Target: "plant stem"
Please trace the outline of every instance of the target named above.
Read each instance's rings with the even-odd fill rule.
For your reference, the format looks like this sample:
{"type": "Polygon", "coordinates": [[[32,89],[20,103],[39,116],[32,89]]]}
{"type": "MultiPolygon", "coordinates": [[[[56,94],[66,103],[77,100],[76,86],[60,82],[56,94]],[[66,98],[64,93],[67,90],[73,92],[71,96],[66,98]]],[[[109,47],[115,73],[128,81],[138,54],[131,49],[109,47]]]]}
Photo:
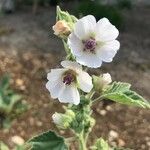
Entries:
{"type": "Polygon", "coordinates": [[[93,101],[92,99],[92,103],[93,103],[99,100],[103,100],[103,96],[99,96],[99,97],[94,99],[93,101]]]}
{"type": "Polygon", "coordinates": [[[83,132],[82,132],[79,137],[80,150],[87,150],[86,145],[86,140],[84,136],[83,132]]]}

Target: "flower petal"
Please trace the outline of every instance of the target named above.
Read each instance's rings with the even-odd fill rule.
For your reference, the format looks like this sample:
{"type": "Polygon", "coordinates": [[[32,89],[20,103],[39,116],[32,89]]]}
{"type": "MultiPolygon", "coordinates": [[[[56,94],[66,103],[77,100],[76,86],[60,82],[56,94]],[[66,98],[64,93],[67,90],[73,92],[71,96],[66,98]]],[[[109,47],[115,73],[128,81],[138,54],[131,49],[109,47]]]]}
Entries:
{"type": "Polygon", "coordinates": [[[78,57],[76,57],[76,61],[81,64],[85,66],[87,66],[93,68],[97,68],[101,66],[102,64],[102,60],[95,54],[90,53],[86,52],[84,52],[84,54],[78,57]]]}
{"type": "Polygon", "coordinates": [[[78,105],[80,101],[80,98],[79,93],[76,86],[74,85],[69,85],[71,86],[66,85],[65,84],[61,93],[58,98],[60,102],[66,103],[70,103],[73,104],[78,105]]]}
{"type": "Polygon", "coordinates": [[[88,15],[84,17],[80,19],[79,19],[75,25],[74,32],[78,38],[83,40],[84,39],[88,36],[89,36],[89,34],[93,33],[95,29],[96,25],[96,21],[95,17],[91,15],[88,15]]]}
{"type": "Polygon", "coordinates": [[[99,41],[103,42],[108,41],[114,40],[118,37],[119,33],[118,29],[113,25],[111,24],[107,18],[102,18],[104,19],[100,19],[97,23],[96,28],[96,40],[99,41]]]}
{"type": "Polygon", "coordinates": [[[76,69],[82,70],[82,66],[77,63],[78,62],[69,61],[65,60],[67,61],[62,61],[61,64],[64,68],[67,68],[75,70],[76,69]]]}
{"type": "Polygon", "coordinates": [[[70,48],[73,55],[75,55],[80,56],[83,52],[83,48],[84,48],[81,40],[73,33],[71,33],[68,39],[68,43],[69,47],[70,48]]]}
{"type": "Polygon", "coordinates": [[[63,73],[64,71],[65,73],[65,69],[51,69],[51,71],[49,74],[48,72],[47,79],[53,82],[59,79],[63,73]]]}
{"type": "Polygon", "coordinates": [[[63,84],[61,80],[56,80],[58,81],[52,82],[48,81],[46,85],[46,87],[49,91],[51,95],[51,97],[55,99],[56,97],[57,99],[60,94],[63,88],[63,84]]]}
{"type": "Polygon", "coordinates": [[[88,92],[86,93],[90,92],[93,87],[92,80],[92,79],[89,74],[83,71],[81,72],[79,72],[77,78],[79,86],[79,88],[85,92],[88,92]]]}
{"type": "Polygon", "coordinates": [[[115,56],[117,52],[120,47],[120,43],[116,40],[110,42],[106,42],[103,46],[100,46],[97,50],[97,54],[100,59],[105,62],[111,62],[112,61],[114,56],[115,56]]]}

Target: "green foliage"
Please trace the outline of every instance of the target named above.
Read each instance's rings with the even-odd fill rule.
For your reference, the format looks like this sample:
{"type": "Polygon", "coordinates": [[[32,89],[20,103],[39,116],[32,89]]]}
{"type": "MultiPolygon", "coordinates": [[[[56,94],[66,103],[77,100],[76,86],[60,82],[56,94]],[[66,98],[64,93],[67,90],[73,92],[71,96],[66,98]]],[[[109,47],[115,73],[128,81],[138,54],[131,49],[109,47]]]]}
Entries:
{"type": "Polygon", "coordinates": [[[0,86],[0,112],[3,113],[7,115],[11,113],[17,102],[18,103],[21,99],[21,95],[16,94],[10,89],[9,84],[9,78],[8,76],[4,76],[1,81],[0,86]]]}
{"type": "Polygon", "coordinates": [[[109,146],[108,143],[101,138],[99,140],[98,138],[95,144],[92,148],[92,150],[109,150],[109,146]]]}
{"type": "Polygon", "coordinates": [[[105,99],[109,99],[119,103],[128,105],[137,106],[145,108],[150,108],[150,103],[149,103],[141,96],[135,92],[131,90],[130,91],[130,87],[131,85],[127,83],[118,82],[114,82],[102,93],[102,97],[105,99]]]}
{"type": "Polygon", "coordinates": [[[0,117],[3,118],[3,123],[2,121],[3,127],[4,127],[8,128],[10,123],[10,120],[16,116],[17,115],[23,112],[27,109],[27,105],[22,103],[21,101],[22,97],[21,95],[15,93],[10,87],[10,78],[8,76],[4,76],[1,81],[0,84],[0,117]]]}
{"type": "Polygon", "coordinates": [[[87,0],[88,1],[83,1],[79,3],[79,4],[75,10],[76,13],[80,16],[84,16],[90,14],[94,15],[96,18],[98,20],[104,17],[108,18],[111,22],[111,23],[115,25],[116,27],[121,28],[123,27],[123,17],[121,11],[115,7],[110,5],[103,5],[99,3],[101,2],[97,1],[93,1],[87,0]]]}
{"type": "Polygon", "coordinates": [[[131,9],[132,8],[132,4],[131,0],[117,0],[117,4],[118,8],[123,9],[131,9]]]}
{"type": "Polygon", "coordinates": [[[31,150],[68,150],[67,146],[66,145],[63,137],[59,136],[54,132],[53,131],[49,131],[44,133],[43,133],[40,135],[35,137],[30,140],[29,139],[29,144],[33,145],[32,146],[31,150]]]}
{"type": "Polygon", "coordinates": [[[0,142],[0,150],[9,150],[8,146],[4,143],[1,141],[0,142]]]}

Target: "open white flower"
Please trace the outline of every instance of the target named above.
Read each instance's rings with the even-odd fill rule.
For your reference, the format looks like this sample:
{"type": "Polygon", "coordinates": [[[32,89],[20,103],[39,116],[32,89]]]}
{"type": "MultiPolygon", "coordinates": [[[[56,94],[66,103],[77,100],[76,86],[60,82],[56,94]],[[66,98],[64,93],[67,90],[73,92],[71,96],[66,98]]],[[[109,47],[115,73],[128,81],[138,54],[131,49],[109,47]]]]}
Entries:
{"type": "Polygon", "coordinates": [[[80,100],[80,96],[78,90],[79,87],[82,91],[89,93],[87,92],[90,92],[93,86],[92,82],[92,78],[89,75],[89,74],[83,71],[82,70],[82,66],[75,62],[69,61],[62,61],[61,64],[64,68],[60,69],[52,69],[50,73],[49,72],[47,77],[49,81],[47,82],[46,87],[50,92],[52,98],[58,98],[60,102],[67,103],[71,103],[77,105],[79,104],[80,100]]]}
{"type": "Polygon", "coordinates": [[[101,66],[103,61],[104,62],[111,62],[117,51],[120,47],[120,43],[116,40],[114,40],[118,37],[119,33],[119,32],[115,26],[111,24],[107,18],[104,18],[100,19],[96,24],[96,20],[94,16],[90,15],[88,15],[78,20],[76,24],[75,25],[74,30],[70,35],[68,40],[68,44],[71,50],[72,54],[76,57],[76,61],[81,64],[89,67],[96,68],[101,66]]]}

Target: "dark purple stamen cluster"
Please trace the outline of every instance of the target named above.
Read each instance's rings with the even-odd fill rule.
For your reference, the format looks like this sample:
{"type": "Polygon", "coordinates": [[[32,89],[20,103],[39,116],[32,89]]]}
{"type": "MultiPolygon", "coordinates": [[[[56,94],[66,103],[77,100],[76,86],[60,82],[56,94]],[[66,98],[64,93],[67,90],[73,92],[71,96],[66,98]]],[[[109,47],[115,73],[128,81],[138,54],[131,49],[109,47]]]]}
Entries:
{"type": "Polygon", "coordinates": [[[65,85],[70,85],[75,79],[74,75],[70,73],[67,73],[63,78],[63,83],[67,84],[65,85]]]}
{"type": "Polygon", "coordinates": [[[83,42],[84,46],[84,50],[94,51],[96,46],[96,42],[95,39],[91,38],[83,42]]]}

